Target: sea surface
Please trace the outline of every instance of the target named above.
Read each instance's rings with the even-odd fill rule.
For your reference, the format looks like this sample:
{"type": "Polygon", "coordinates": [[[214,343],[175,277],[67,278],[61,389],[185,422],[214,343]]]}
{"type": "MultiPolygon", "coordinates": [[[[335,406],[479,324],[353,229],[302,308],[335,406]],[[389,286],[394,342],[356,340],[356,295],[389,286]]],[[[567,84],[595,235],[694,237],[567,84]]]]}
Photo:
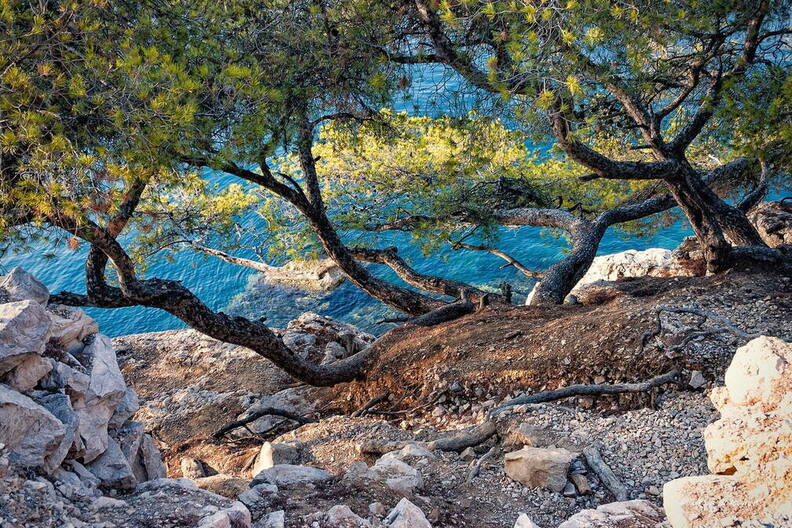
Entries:
{"type": "MultiPolygon", "coordinates": [[[[347,282],[330,293],[317,293],[270,285],[256,271],[226,263],[214,258],[183,252],[172,262],[161,260],[151,264],[145,276],[179,280],[214,310],[251,317],[266,317],[270,326],[281,327],[305,311],[312,311],[355,324],[377,335],[388,329],[388,325],[378,324],[381,319],[396,316],[397,312],[365,294],[347,282]]],[[[485,252],[465,250],[449,250],[427,257],[403,233],[390,235],[381,245],[398,245],[401,255],[420,272],[461,280],[482,288],[496,288],[504,281],[512,284],[517,302],[521,302],[530,291],[535,281],[522,275],[512,267],[503,268],[504,261],[485,252]]],[[[65,290],[84,293],[84,264],[87,246],[73,251],[64,244],[56,247],[39,247],[24,253],[6,253],[0,257],[0,274],[19,265],[32,273],[53,292],[65,290]]],[[[410,98],[400,102],[397,109],[434,114],[447,108],[459,112],[484,105],[456,89],[458,85],[441,71],[426,69],[415,84],[410,98]]],[[[503,229],[497,246],[531,269],[543,270],[564,256],[569,246],[564,239],[552,236],[538,228],[525,227],[517,229],[503,229]]],[[[165,312],[156,309],[135,307],[118,309],[85,309],[98,322],[103,332],[111,336],[184,328],[184,323],[165,312]]],[[[680,220],[670,227],[662,229],[653,236],[638,238],[611,229],[602,241],[598,254],[608,254],[630,249],[657,247],[672,249],[691,232],[686,222],[680,220]]],[[[373,265],[373,272],[396,282],[401,282],[389,269],[373,265]]],[[[231,177],[216,175],[223,180],[231,177]]]]}
{"type": "MultiPolygon", "coordinates": [[[[184,252],[173,262],[160,261],[150,266],[146,276],[180,280],[211,308],[250,317],[266,317],[270,326],[281,327],[304,311],[312,311],[355,324],[372,333],[380,334],[389,326],[376,323],[381,319],[394,316],[396,312],[346,282],[332,292],[318,293],[270,285],[254,270],[225,263],[215,258],[184,252]]],[[[427,257],[404,235],[390,237],[389,244],[398,246],[401,254],[421,272],[465,281],[477,286],[496,288],[503,281],[513,284],[516,301],[523,300],[535,282],[511,268],[500,269],[504,261],[487,253],[467,250],[449,250],[427,257]]],[[[39,248],[27,253],[9,253],[0,258],[0,274],[19,266],[32,273],[53,292],[65,290],[84,293],[84,265],[87,247],[73,251],[65,245],[39,248]]],[[[568,243],[536,228],[504,229],[498,246],[531,269],[544,270],[564,255],[568,243]]],[[[111,336],[183,328],[185,323],[159,309],[133,307],[117,309],[87,308],[86,312],[97,320],[103,332],[111,336]]],[[[630,249],[642,249],[653,247],[674,248],[690,232],[686,224],[680,222],[648,238],[626,237],[613,230],[607,233],[598,254],[607,254],[630,249]]],[[[389,269],[371,265],[373,271],[396,282],[401,282],[389,269]]]]}

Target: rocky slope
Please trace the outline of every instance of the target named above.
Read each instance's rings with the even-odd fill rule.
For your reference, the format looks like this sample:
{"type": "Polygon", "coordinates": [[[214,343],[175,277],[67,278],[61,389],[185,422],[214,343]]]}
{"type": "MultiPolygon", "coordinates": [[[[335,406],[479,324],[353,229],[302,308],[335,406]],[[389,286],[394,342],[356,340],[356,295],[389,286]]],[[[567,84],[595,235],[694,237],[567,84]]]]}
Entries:
{"type": "MultiPolygon", "coordinates": [[[[788,277],[735,273],[718,278],[638,279],[614,283],[612,296],[594,305],[566,306],[540,314],[535,308],[489,309],[439,328],[397,329],[375,343],[378,354],[369,380],[323,390],[298,384],[251,351],[214,341],[191,330],[106,339],[81,311],[48,305],[46,288],[19,269],[0,280],[0,476],[0,526],[340,528],[476,527],[531,528],[661,528],[790,525],[790,429],[792,377],[789,314],[790,285],[788,277]],[[629,397],[569,398],[553,403],[517,405],[496,413],[492,409],[514,396],[581,381],[599,383],[646,377],[672,366],[683,370],[683,381],[629,397]],[[658,303],[696,306],[725,316],[747,331],[763,331],[783,338],[754,338],[731,359],[739,338],[716,331],[686,343],[674,354],[665,354],[685,334],[715,325],[688,315],[662,315],[663,326],[636,355],[635,341],[655,326],[658,303]],[[252,420],[219,436],[214,434],[226,423],[249,416],[252,420]],[[263,409],[285,410],[292,419],[263,409]]],[[[372,343],[373,337],[329,318],[306,313],[280,332],[284,341],[297,353],[318,362],[332,362],[372,343]]]]}
{"type": "Polygon", "coordinates": [[[18,268],[0,279],[0,470],[0,527],[162,527],[167,526],[250,527],[250,513],[241,503],[199,489],[189,481],[167,479],[159,450],[141,422],[129,419],[138,411],[138,396],[123,380],[110,339],[98,332],[97,324],[80,310],[56,305],[48,305],[49,292],[35,278],[18,268]]]}

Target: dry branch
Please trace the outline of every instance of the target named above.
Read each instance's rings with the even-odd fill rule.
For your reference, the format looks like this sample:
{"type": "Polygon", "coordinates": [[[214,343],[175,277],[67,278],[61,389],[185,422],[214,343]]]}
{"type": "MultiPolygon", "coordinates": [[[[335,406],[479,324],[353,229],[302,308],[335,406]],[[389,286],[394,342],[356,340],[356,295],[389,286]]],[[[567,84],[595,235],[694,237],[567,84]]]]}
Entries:
{"type": "Polygon", "coordinates": [[[605,486],[612,492],[617,501],[625,501],[629,498],[627,491],[623,484],[621,483],[607,464],[603,460],[596,446],[589,446],[583,452],[585,458],[588,464],[600,479],[605,486]]]}
{"type": "Polygon", "coordinates": [[[728,320],[712,312],[692,307],[682,307],[659,305],[655,308],[655,317],[656,325],[654,329],[644,334],[641,341],[640,349],[641,353],[650,340],[660,335],[663,331],[662,312],[693,315],[702,318],[692,327],[682,330],[688,332],[680,342],[668,348],[665,354],[672,355],[681,350],[693,340],[721,333],[730,333],[745,340],[749,340],[760,336],[762,333],[751,333],[743,331],[728,320]],[[701,330],[701,325],[707,320],[713,321],[721,325],[711,328],[701,330]]]}
{"type": "Polygon", "coordinates": [[[679,382],[679,371],[675,369],[645,382],[616,384],[580,384],[534,394],[521,396],[508,401],[496,407],[490,413],[490,417],[507,408],[517,405],[543,403],[575,396],[591,396],[595,395],[627,393],[645,392],[661,385],[679,382]]]}
{"type": "Polygon", "coordinates": [[[388,400],[390,393],[385,393],[378,396],[372,398],[362,407],[351,414],[351,417],[359,417],[365,414],[373,407],[379,404],[388,400]]]}
{"type": "Polygon", "coordinates": [[[489,450],[483,456],[473,463],[468,474],[466,478],[466,483],[470,483],[475,477],[479,475],[482,467],[493,458],[500,452],[500,446],[496,444],[489,450]]]}
{"type": "Polygon", "coordinates": [[[466,448],[478,445],[484,442],[496,433],[496,427],[493,421],[486,421],[470,430],[464,430],[452,435],[427,442],[401,441],[388,441],[372,440],[362,443],[359,449],[363,453],[383,454],[393,451],[399,450],[409,444],[417,444],[430,450],[453,451],[460,451],[466,448]]]}

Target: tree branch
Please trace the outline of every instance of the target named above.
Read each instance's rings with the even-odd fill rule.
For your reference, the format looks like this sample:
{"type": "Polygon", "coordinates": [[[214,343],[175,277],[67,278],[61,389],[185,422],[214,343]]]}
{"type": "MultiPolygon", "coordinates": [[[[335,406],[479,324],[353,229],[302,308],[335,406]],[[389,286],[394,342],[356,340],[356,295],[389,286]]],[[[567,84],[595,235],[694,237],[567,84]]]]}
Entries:
{"type": "Polygon", "coordinates": [[[492,409],[488,415],[493,416],[512,406],[520,405],[543,403],[576,396],[646,392],[651,389],[669,383],[679,383],[680,371],[672,370],[664,374],[647,381],[636,383],[612,384],[573,385],[559,389],[542,392],[535,394],[521,396],[508,401],[492,409]]]}
{"type": "Polygon", "coordinates": [[[466,244],[460,241],[452,242],[453,249],[461,248],[479,251],[486,251],[508,262],[503,267],[513,266],[524,275],[531,278],[541,278],[545,273],[530,270],[523,265],[518,261],[509,255],[502,251],[490,246],[466,244]]]}
{"type": "MultiPolygon", "coordinates": [[[[357,259],[367,262],[387,265],[403,280],[413,286],[428,291],[460,299],[466,294],[471,298],[477,299],[482,297],[488,293],[473,286],[456,280],[421,274],[408,265],[399,255],[395,246],[384,249],[374,249],[359,247],[350,248],[350,253],[357,259]]],[[[492,294],[498,299],[500,296],[492,294]]]]}

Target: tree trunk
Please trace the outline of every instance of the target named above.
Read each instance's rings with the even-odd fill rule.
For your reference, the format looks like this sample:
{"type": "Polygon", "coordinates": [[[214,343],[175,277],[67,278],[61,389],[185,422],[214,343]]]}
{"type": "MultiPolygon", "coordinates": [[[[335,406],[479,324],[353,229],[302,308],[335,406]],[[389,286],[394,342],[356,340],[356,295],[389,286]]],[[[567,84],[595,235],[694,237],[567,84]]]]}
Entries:
{"type": "Polygon", "coordinates": [[[562,260],[553,265],[546,271],[543,279],[535,286],[528,303],[529,305],[562,304],[566,297],[589,269],[596,255],[600,242],[608,227],[607,222],[598,221],[580,228],[572,234],[574,238],[572,250],[570,254],[562,260]]]}
{"type": "Polygon", "coordinates": [[[722,271],[727,267],[729,253],[731,249],[730,242],[736,245],[765,245],[755,228],[751,225],[743,211],[724,202],[699,176],[692,167],[686,164],[682,174],[665,179],[668,188],[687,218],[703,247],[708,271],[714,273],[722,271]]]}

